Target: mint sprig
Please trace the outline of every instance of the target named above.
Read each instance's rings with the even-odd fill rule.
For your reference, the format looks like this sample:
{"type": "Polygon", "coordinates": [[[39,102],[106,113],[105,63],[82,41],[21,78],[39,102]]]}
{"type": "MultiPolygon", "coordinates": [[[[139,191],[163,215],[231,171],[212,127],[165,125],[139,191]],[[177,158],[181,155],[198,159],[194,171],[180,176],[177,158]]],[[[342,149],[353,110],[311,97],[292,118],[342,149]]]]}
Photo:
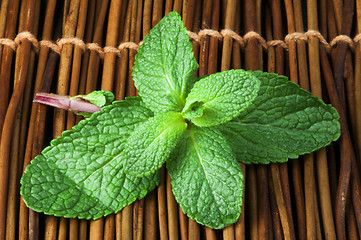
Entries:
{"type": "Polygon", "coordinates": [[[132,97],[120,102],[115,102],[111,105],[103,107],[102,111],[94,113],[90,118],[83,120],[71,130],[62,132],[62,136],[52,141],[50,146],[44,149],[41,155],[37,156],[26,169],[26,171],[21,180],[21,193],[26,204],[36,211],[57,216],[74,217],[89,219],[95,219],[120,210],[137,199],[143,198],[146,194],[157,186],[159,182],[159,176],[157,172],[144,178],[140,178],[125,174],[124,170],[125,160],[119,157],[123,151],[127,139],[137,126],[148,119],[154,114],[146,108],[139,97],[132,97]]]}
{"type": "Polygon", "coordinates": [[[236,222],[241,212],[243,189],[243,175],[238,161],[249,164],[256,163],[284,162],[291,158],[314,151],[338,139],[340,135],[339,115],[335,109],[288,80],[283,76],[257,71],[231,70],[199,78],[193,76],[198,67],[192,51],[192,45],[178,13],[172,12],[158,23],[145,38],[138,51],[133,70],[133,78],[140,96],[114,102],[110,105],[112,95],[105,92],[91,93],[81,98],[102,107],[102,111],[94,113],[71,130],[65,132],[31,162],[21,180],[21,193],[26,204],[34,210],[57,216],[97,219],[108,214],[117,212],[137,199],[142,198],[159,183],[158,169],[165,163],[171,177],[172,190],[183,211],[191,218],[212,228],[222,228],[236,222]]]}

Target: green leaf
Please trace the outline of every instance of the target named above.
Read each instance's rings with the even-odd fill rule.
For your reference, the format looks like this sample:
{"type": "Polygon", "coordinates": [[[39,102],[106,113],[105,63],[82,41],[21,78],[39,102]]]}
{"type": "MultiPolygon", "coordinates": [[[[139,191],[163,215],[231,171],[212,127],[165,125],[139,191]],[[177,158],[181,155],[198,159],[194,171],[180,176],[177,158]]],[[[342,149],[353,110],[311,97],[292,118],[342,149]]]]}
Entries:
{"type": "Polygon", "coordinates": [[[146,121],[152,114],[137,97],[124,100],[105,107],[99,112],[94,113],[90,118],[82,121],[71,130],[63,132],[62,136],[52,141],[50,146],[43,150],[42,155],[37,156],[26,169],[21,181],[21,193],[27,206],[37,211],[56,216],[85,218],[86,219],[96,219],[117,212],[137,199],[141,199],[150,191],[155,188],[159,181],[159,173],[142,178],[132,176],[124,174],[124,160],[118,156],[123,152],[125,142],[130,133],[142,122],[146,121]]]}
{"type": "Polygon", "coordinates": [[[172,189],[176,199],[183,211],[191,218],[195,220],[199,223],[217,229],[223,228],[237,221],[241,211],[243,188],[243,175],[239,164],[232,154],[231,150],[222,134],[215,128],[199,128],[193,125],[183,136],[182,140],[178,144],[167,163],[167,168],[171,178],[172,189]]]}
{"type": "Polygon", "coordinates": [[[191,120],[196,125],[202,127],[207,127],[221,124],[230,120],[237,116],[246,108],[250,105],[257,95],[261,82],[250,73],[240,69],[238,70],[234,70],[226,71],[214,74],[202,79],[195,83],[193,88],[186,99],[186,104],[182,112],[184,117],[191,120]]]}
{"type": "Polygon", "coordinates": [[[149,109],[156,113],[160,112],[177,111],[181,111],[184,106],[187,95],[195,80],[193,76],[198,67],[192,51],[192,45],[187,34],[180,17],[176,12],[171,12],[160,21],[150,32],[145,38],[143,43],[139,48],[133,70],[133,77],[136,88],[139,90],[139,94],[147,105],[149,109]]]}
{"type": "Polygon", "coordinates": [[[166,113],[159,114],[145,122],[135,129],[127,141],[126,148],[123,153],[123,158],[126,159],[126,173],[140,177],[148,175],[158,170],[167,159],[183,133],[187,129],[187,124],[179,112],[168,112],[166,113]]]}
{"type": "MultiPolygon", "coordinates": [[[[103,90],[98,90],[100,91],[94,91],[86,95],[78,95],[73,97],[69,97],[69,98],[73,103],[78,100],[81,104],[82,101],[89,102],[94,105],[100,108],[110,104],[114,101],[114,94],[111,92],[103,90]]],[[[89,117],[93,114],[92,113],[81,111],[75,111],[73,110],[74,113],[85,117],[89,117]]]]}
{"type": "Polygon", "coordinates": [[[321,100],[302,89],[297,85],[289,81],[286,77],[271,73],[265,73],[258,71],[252,73],[261,80],[261,87],[258,95],[251,105],[235,119],[218,127],[226,137],[238,160],[244,163],[255,163],[284,162],[291,158],[296,158],[300,155],[312,152],[327,145],[332,141],[337,140],[340,134],[339,116],[335,108],[326,104],[321,100]]]}
{"type": "Polygon", "coordinates": [[[99,90],[101,91],[94,91],[86,95],[78,95],[73,98],[80,98],[86,100],[95,105],[99,107],[103,107],[103,106],[111,104],[114,100],[114,94],[111,92],[103,90],[99,90]]]}

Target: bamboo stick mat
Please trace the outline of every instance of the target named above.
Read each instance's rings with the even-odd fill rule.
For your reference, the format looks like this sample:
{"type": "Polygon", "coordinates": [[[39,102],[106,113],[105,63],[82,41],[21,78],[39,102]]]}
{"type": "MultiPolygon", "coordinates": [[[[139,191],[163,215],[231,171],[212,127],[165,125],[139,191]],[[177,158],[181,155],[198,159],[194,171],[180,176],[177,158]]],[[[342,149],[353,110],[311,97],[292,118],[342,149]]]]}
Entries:
{"type": "Polygon", "coordinates": [[[1,0],[0,13],[0,239],[255,239],[361,239],[360,159],[361,139],[361,51],[359,44],[361,29],[361,0],[272,0],[266,1],[256,0],[111,0],[67,0],[63,1],[49,0],[1,0]],[[215,230],[199,225],[185,216],[177,204],[171,191],[170,178],[162,167],[160,186],[144,198],[127,207],[119,213],[94,221],[58,218],[37,213],[26,208],[19,194],[21,174],[26,165],[55,137],[59,136],[63,130],[70,128],[81,119],[70,113],[32,104],[33,95],[38,91],[70,95],[84,94],[97,89],[102,89],[114,92],[117,100],[137,94],[130,74],[139,43],[154,25],[169,11],[176,11],[181,14],[193,43],[194,53],[200,65],[198,72],[200,76],[233,68],[256,69],[287,75],[290,79],[336,107],[341,115],[342,135],[339,141],[317,152],[283,164],[257,165],[242,166],[245,176],[246,187],[243,211],[237,223],[222,230],[215,230]]]}

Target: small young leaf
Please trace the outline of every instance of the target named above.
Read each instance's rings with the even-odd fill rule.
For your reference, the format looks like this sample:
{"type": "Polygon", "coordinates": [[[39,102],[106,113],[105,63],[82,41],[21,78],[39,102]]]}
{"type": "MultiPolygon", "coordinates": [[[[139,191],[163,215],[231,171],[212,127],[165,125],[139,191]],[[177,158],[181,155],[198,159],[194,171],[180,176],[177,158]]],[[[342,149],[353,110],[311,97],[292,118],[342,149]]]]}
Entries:
{"type": "MultiPolygon", "coordinates": [[[[77,100],[75,101],[79,100],[79,99],[84,101],[84,100],[89,102],[100,108],[110,104],[114,101],[114,94],[111,92],[103,90],[99,90],[101,91],[94,91],[86,95],[78,95],[70,98],[72,101],[77,100]]],[[[89,117],[93,114],[92,113],[80,111],[74,111],[77,115],[81,115],[85,117],[89,117]]]]}
{"type": "Polygon", "coordinates": [[[150,109],[155,113],[173,111],[180,111],[184,106],[187,95],[195,80],[193,76],[198,67],[192,51],[192,45],[187,34],[180,17],[176,12],[171,12],[160,21],[150,32],[145,38],[143,43],[139,48],[133,70],[133,75],[134,83],[139,91],[139,94],[150,109]]]}
{"type": "Polygon", "coordinates": [[[124,171],[124,161],[119,156],[123,150],[126,139],[136,126],[153,115],[141,102],[140,98],[136,97],[121,101],[105,107],[99,112],[94,113],[90,118],[82,121],[71,130],[63,132],[62,136],[52,141],[50,146],[43,150],[42,155],[37,156],[26,169],[21,181],[21,193],[26,204],[34,210],[57,216],[96,219],[109,214],[117,212],[137,199],[142,198],[159,183],[159,173],[142,178],[126,175],[124,171]]]}
{"type": "Polygon", "coordinates": [[[125,168],[126,173],[140,177],[149,175],[159,169],[168,158],[171,152],[176,145],[179,139],[187,127],[187,124],[179,112],[168,112],[166,113],[159,114],[145,122],[135,129],[135,130],[128,139],[125,150],[123,152],[122,157],[127,160],[125,168]]]}
{"type": "Polygon", "coordinates": [[[312,152],[327,145],[332,141],[337,140],[340,135],[340,126],[338,120],[339,116],[336,110],[330,105],[326,105],[323,101],[312,95],[295,84],[289,81],[286,77],[271,73],[266,73],[258,71],[252,73],[261,80],[261,87],[258,95],[251,106],[244,111],[236,118],[229,122],[219,126],[219,128],[226,137],[238,160],[244,163],[262,163],[266,164],[270,162],[285,162],[290,158],[296,158],[300,155],[312,152]]]}
{"type": "Polygon", "coordinates": [[[101,91],[94,91],[86,95],[78,95],[73,98],[80,98],[86,100],[95,105],[99,107],[103,107],[110,104],[114,101],[114,94],[111,92],[103,90],[99,90],[101,91]]]}
{"type": "Polygon", "coordinates": [[[199,223],[214,228],[219,229],[236,222],[241,212],[243,188],[243,175],[239,164],[232,154],[231,150],[222,134],[216,128],[200,128],[193,125],[182,137],[167,163],[167,168],[171,178],[172,189],[176,199],[185,214],[199,223]]]}
{"type": "Polygon", "coordinates": [[[257,95],[261,82],[250,73],[240,69],[238,70],[233,70],[216,73],[202,79],[195,83],[193,88],[186,99],[186,104],[182,112],[184,117],[191,120],[196,125],[202,127],[207,127],[221,124],[230,120],[237,116],[245,109],[249,106],[257,95]]]}

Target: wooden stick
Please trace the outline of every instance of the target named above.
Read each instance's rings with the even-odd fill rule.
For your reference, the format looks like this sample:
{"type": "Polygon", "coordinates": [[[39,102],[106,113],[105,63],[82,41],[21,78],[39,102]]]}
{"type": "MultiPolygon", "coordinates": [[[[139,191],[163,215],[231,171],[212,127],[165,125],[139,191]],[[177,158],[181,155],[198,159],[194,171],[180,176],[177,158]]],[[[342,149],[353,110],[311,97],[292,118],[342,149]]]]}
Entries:
{"type": "Polygon", "coordinates": [[[188,239],[188,219],[187,217],[183,212],[180,206],[179,207],[179,217],[180,227],[180,231],[181,239],[184,240],[188,239]]]}
{"type": "MultiPolygon", "coordinates": [[[[78,95],[80,77],[80,73],[82,64],[81,61],[83,53],[83,51],[79,46],[75,46],[74,49],[72,68],[70,80],[70,84],[69,95],[72,96],[78,95]]],[[[76,33],[76,37],[80,39],[84,39],[84,35],[87,17],[88,5],[88,0],[81,0],[79,8],[79,15],[77,23],[76,33]]],[[[67,124],[66,129],[70,129],[74,126],[75,122],[75,114],[72,112],[68,112],[67,115],[67,124]]]]}
{"type": "Polygon", "coordinates": [[[279,211],[283,229],[283,234],[285,239],[295,239],[292,232],[289,230],[291,229],[289,225],[287,209],[284,207],[285,205],[283,194],[283,188],[281,183],[281,179],[279,165],[275,164],[271,164],[272,179],[273,183],[276,200],[279,211]]]}
{"type": "Polygon", "coordinates": [[[318,177],[319,193],[321,205],[322,217],[323,223],[323,227],[325,230],[325,234],[326,232],[329,239],[336,239],[336,234],[333,215],[331,202],[331,198],[329,180],[329,175],[327,169],[328,169],[326,148],[324,148],[316,152],[317,175],[318,177]]]}
{"type": "Polygon", "coordinates": [[[272,170],[272,166],[269,170],[268,178],[269,180],[269,184],[270,202],[270,206],[272,214],[272,218],[274,238],[277,240],[285,239],[284,238],[280,217],[280,213],[277,206],[277,200],[274,186],[273,181],[272,170]]]}
{"type": "MultiPolygon", "coordinates": [[[[231,61],[232,69],[239,69],[242,67],[241,62],[242,62],[241,57],[242,56],[241,49],[241,45],[236,41],[234,41],[232,45],[232,59],[231,61]]],[[[241,31],[241,14],[236,14],[235,17],[234,30],[237,34],[238,33],[241,31]]],[[[236,4],[236,13],[241,13],[241,3],[237,1],[236,4]]]]}
{"type": "MultiPolygon", "coordinates": [[[[222,58],[221,65],[221,71],[229,70],[230,69],[231,57],[231,53],[233,41],[232,37],[226,36],[223,40],[222,58]]],[[[234,29],[236,10],[236,1],[232,0],[227,2],[226,15],[225,24],[225,28],[233,30],[234,29]]]]}
{"type": "Polygon", "coordinates": [[[338,32],[341,32],[343,15],[342,8],[343,10],[343,2],[340,0],[332,0],[333,7],[335,15],[336,20],[336,24],[338,32]]]}
{"type": "MultiPolygon", "coordinates": [[[[58,237],[56,236],[58,223],[58,218],[53,216],[47,216],[45,220],[45,239],[48,240],[56,239],[58,237]]],[[[29,236],[31,233],[32,232],[29,232],[29,236]]]]}
{"type": "MultiPolygon", "coordinates": [[[[297,51],[296,45],[296,41],[292,41],[288,42],[289,57],[290,75],[290,80],[293,82],[298,83],[298,78],[297,59],[297,55],[296,51],[297,51]]],[[[292,1],[290,0],[284,0],[286,10],[287,22],[288,33],[294,33],[296,28],[295,25],[294,13],[292,1]]]]}
{"type": "Polygon", "coordinates": [[[122,212],[120,212],[115,215],[116,220],[115,218],[115,226],[116,236],[115,236],[117,240],[121,240],[122,238],[122,212]]]}
{"type": "MultiPolygon", "coordinates": [[[[201,1],[196,1],[195,4],[194,9],[190,8],[188,8],[189,10],[187,14],[189,15],[190,14],[195,15],[191,18],[193,22],[189,22],[190,26],[186,28],[189,29],[190,29],[194,32],[198,32],[200,30],[201,20],[201,12],[202,6],[201,1]]],[[[199,62],[200,43],[197,41],[193,41],[192,39],[193,51],[193,52],[197,62],[199,62]]],[[[199,76],[199,70],[198,68],[195,74],[197,76],[199,76]]]]}
{"type": "Polygon", "coordinates": [[[166,171],[165,166],[163,166],[160,171],[160,182],[158,188],[158,213],[159,225],[160,235],[160,239],[168,239],[167,223],[166,202],[166,171]]]}
{"type": "MultiPolygon", "coordinates": [[[[357,45],[355,51],[355,60],[354,64],[355,68],[355,87],[354,85],[355,94],[354,92],[355,98],[355,105],[358,106],[361,104],[361,54],[361,50],[360,45],[357,45]]],[[[361,153],[361,112],[359,108],[356,108],[355,114],[356,122],[356,136],[357,149],[356,147],[359,157],[361,153]]],[[[361,0],[356,0],[357,25],[357,33],[360,34],[361,32],[361,0]]],[[[361,159],[359,159],[359,165],[361,160],[361,159]]]]}
{"type": "Polygon", "coordinates": [[[162,8],[163,2],[162,0],[154,0],[153,3],[153,12],[152,23],[152,27],[153,27],[161,20],[162,16],[162,12],[163,12],[162,8]]]}
{"type": "Polygon", "coordinates": [[[83,240],[87,239],[87,225],[88,221],[84,220],[80,220],[79,223],[79,238],[77,239],[83,240]]]}
{"type": "MultiPolygon", "coordinates": [[[[22,64],[18,69],[18,74],[15,74],[15,84],[14,91],[11,98],[8,109],[7,109],[4,121],[4,128],[1,135],[0,154],[1,157],[0,160],[1,183],[0,188],[0,208],[2,213],[0,219],[0,236],[5,236],[6,229],[5,225],[6,219],[6,203],[8,191],[8,183],[10,155],[10,150],[12,135],[14,124],[16,117],[17,111],[23,97],[24,88],[26,84],[28,67],[31,48],[31,43],[25,40],[19,47],[18,51],[22,52],[19,57],[22,64]]],[[[26,16],[25,26],[24,29],[29,30],[31,29],[33,23],[35,12],[35,2],[28,1],[28,13],[26,16]]]]}
{"type": "MultiPolygon", "coordinates": [[[[208,74],[211,74],[217,72],[218,49],[218,39],[214,37],[210,38],[209,50],[208,69],[208,74]]],[[[220,4],[220,0],[213,0],[212,9],[212,17],[211,28],[215,30],[218,30],[219,26],[220,4]]]]}
{"type": "MultiPolygon", "coordinates": [[[[14,119],[15,122],[13,127],[14,131],[13,138],[8,140],[12,142],[10,152],[10,156],[9,158],[11,162],[9,169],[8,189],[7,198],[6,221],[6,239],[15,239],[16,217],[16,204],[17,206],[16,197],[18,194],[18,187],[17,170],[19,162],[20,152],[20,127],[23,104],[24,100],[24,96],[20,103],[18,108],[17,113],[14,119]]],[[[24,31],[26,18],[25,11],[27,6],[27,2],[22,2],[21,7],[19,18],[19,32],[24,31]]],[[[19,79],[18,73],[22,63],[20,61],[21,51],[17,51],[15,54],[15,77],[13,85],[14,89],[18,83],[19,79]]],[[[29,70],[31,67],[31,55],[29,61],[29,70]]],[[[28,90],[25,88],[24,95],[27,95],[28,90]]],[[[26,79],[26,85],[29,85],[29,81],[26,79]]]]}
{"type": "Polygon", "coordinates": [[[152,0],[146,0],[144,1],[143,18],[143,39],[149,32],[152,26],[151,23],[152,25],[152,0]]]}
{"type": "Polygon", "coordinates": [[[172,189],[171,183],[171,179],[168,173],[167,172],[166,181],[166,187],[167,203],[168,223],[169,239],[172,239],[177,240],[178,238],[178,205],[173,194],[172,189]]]}
{"type": "MultiPolygon", "coordinates": [[[[126,22],[126,18],[127,14],[128,6],[130,3],[128,3],[128,0],[122,0],[122,4],[120,12],[120,20],[119,20],[121,24],[119,24],[118,33],[119,37],[118,35],[119,43],[122,41],[123,41],[124,35],[124,30],[126,25],[124,23],[126,22]]],[[[151,5],[149,8],[150,12],[151,10],[151,5]]],[[[153,1],[151,0],[145,0],[148,1],[153,1]]],[[[119,59],[120,58],[116,59],[119,60],[119,59]]],[[[118,73],[118,71],[115,72],[118,73]]],[[[118,62],[119,64],[119,61],[118,62]]],[[[117,75],[116,76],[117,78],[117,75]]]]}
{"type": "Polygon", "coordinates": [[[182,13],[182,9],[183,3],[182,5],[182,0],[174,0],[173,9],[173,11],[177,11],[180,15],[182,13]]]}
{"type": "MultiPolygon", "coordinates": [[[[199,66],[199,76],[202,76],[207,74],[208,68],[208,58],[209,40],[210,40],[209,36],[207,36],[203,38],[202,37],[200,45],[199,66]]],[[[211,7],[212,1],[205,1],[203,4],[202,24],[202,28],[205,29],[209,29],[211,24],[211,12],[212,8],[211,7]]]]}
{"type": "Polygon", "coordinates": [[[19,112],[16,116],[15,120],[13,134],[13,138],[9,141],[11,141],[11,149],[10,156],[11,162],[9,170],[9,186],[7,200],[6,223],[6,239],[12,240],[16,238],[16,212],[17,200],[16,198],[19,193],[18,190],[20,186],[17,183],[18,179],[17,178],[17,171],[19,160],[19,156],[20,134],[20,118],[21,116],[19,112]]]}
{"type": "Polygon", "coordinates": [[[144,222],[144,232],[146,235],[147,239],[154,240],[158,239],[157,238],[157,201],[156,192],[155,190],[151,192],[146,195],[145,199],[145,203],[144,222]]]}
{"type": "Polygon", "coordinates": [[[269,239],[269,232],[271,227],[270,226],[269,219],[270,211],[268,199],[269,199],[268,183],[267,170],[265,165],[258,165],[256,171],[257,179],[260,184],[258,185],[258,189],[257,193],[259,210],[258,213],[258,222],[259,228],[258,233],[259,239],[269,239]]]}
{"type": "MultiPolygon", "coordinates": [[[[3,48],[1,64],[0,75],[0,83],[2,87],[0,89],[0,135],[2,134],[4,121],[6,112],[8,107],[9,99],[10,78],[11,70],[11,66],[13,55],[13,50],[8,46],[4,46],[3,48]]],[[[15,36],[19,7],[19,0],[15,1],[10,1],[8,7],[7,15],[6,19],[5,36],[7,38],[13,39],[15,36]]]]}
{"type": "Polygon", "coordinates": [[[304,157],[304,162],[305,174],[304,178],[305,184],[305,206],[306,210],[307,236],[308,239],[316,239],[316,223],[315,214],[314,193],[315,189],[314,170],[314,165],[313,154],[309,154],[304,157]]]}
{"type": "Polygon", "coordinates": [[[167,15],[172,11],[173,7],[173,0],[165,0],[165,6],[164,15],[167,15]]]}
{"type": "MultiPolygon", "coordinates": [[[[332,71],[328,59],[326,51],[323,46],[320,48],[321,64],[323,72],[324,79],[325,79],[328,92],[332,105],[336,108],[340,115],[341,131],[343,133],[341,136],[341,147],[344,150],[351,146],[352,144],[346,119],[344,110],[338,96],[335,84],[333,78],[332,71]]],[[[345,220],[345,214],[346,198],[348,190],[348,186],[350,177],[351,165],[351,161],[342,161],[341,166],[339,186],[338,187],[337,192],[335,220],[336,224],[336,233],[338,239],[346,239],[345,220]]],[[[351,159],[355,157],[354,152],[352,152],[353,148],[351,148],[351,151],[346,151],[342,154],[344,159],[351,159]]]]}
{"type": "Polygon", "coordinates": [[[135,239],[139,240],[143,239],[143,233],[144,225],[143,227],[144,208],[144,199],[140,199],[142,200],[136,200],[133,205],[133,239],[135,239]]]}
{"type": "Polygon", "coordinates": [[[104,222],[104,218],[99,218],[101,219],[95,220],[90,221],[89,232],[89,239],[92,240],[99,240],[103,238],[103,234],[104,228],[103,230],[104,222]]]}
{"type": "MultiPolygon", "coordinates": [[[[0,38],[3,38],[5,35],[6,20],[8,8],[9,2],[9,0],[5,0],[1,2],[0,15],[0,38]]],[[[3,47],[4,46],[0,45],[0,65],[1,63],[2,55],[3,47]]]]}
{"type": "MultiPolygon", "coordinates": [[[[132,76],[132,69],[134,65],[136,50],[132,49],[129,50],[128,75],[127,88],[126,95],[129,96],[135,96],[136,94],[136,90],[132,76]]],[[[130,23],[130,40],[131,42],[135,42],[137,28],[136,30],[137,20],[138,0],[132,0],[131,20],[130,23]]]]}
{"type": "MultiPolygon", "coordinates": [[[[126,90],[127,77],[128,65],[128,55],[129,50],[128,49],[124,49],[121,51],[119,71],[117,85],[116,99],[124,99],[126,90]]],[[[124,27],[123,42],[128,42],[130,39],[130,25],[132,5],[132,1],[130,1],[128,5],[124,27]]],[[[122,24],[119,25],[122,26],[122,24]]]]}
{"type": "MultiPolygon", "coordinates": [[[[96,5],[96,0],[89,0],[88,3],[87,17],[86,21],[85,38],[85,42],[92,42],[94,27],[95,23],[96,5]]],[[[88,66],[90,55],[90,51],[85,51],[85,53],[83,53],[83,56],[81,62],[81,68],[78,93],[81,94],[86,94],[86,84],[87,78],[88,66]]],[[[76,119],[79,121],[79,118],[76,119]]]]}
{"type": "MultiPolygon", "coordinates": [[[[89,93],[95,90],[97,86],[97,82],[100,62],[100,58],[97,52],[95,51],[91,51],[89,59],[87,76],[86,89],[86,93],[89,93]]],[[[104,26],[104,22],[106,17],[109,3],[109,0],[103,0],[105,1],[101,1],[101,5],[99,9],[98,16],[96,19],[94,32],[92,41],[93,43],[97,43],[102,46],[103,34],[104,26]]]]}
{"type": "Polygon", "coordinates": [[[183,3],[182,14],[182,18],[184,22],[184,26],[188,29],[192,29],[192,28],[194,21],[193,21],[195,13],[195,8],[196,4],[195,0],[184,0],[183,3]]]}
{"type": "MultiPolygon", "coordinates": [[[[27,76],[27,82],[25,88],[25,94],[24,92],[22,107],[20,105],[19,114],[21,114],[21,119],[17,119],[15,126],[16,128],[20,127],[18,147],[14,142],[11,148],[17,148],[17,152],[11,158],[10,172],[8,200],[7,221],[6,225],[7,229],[7,233],[6,234],[8,239],[14,239],[16,234],[15,232],[19,224],[15,222],[19,219],[17,218],[19,203],[18,199],[20,187],[20,179],[22,172],[23,161],[25,152],[26,138],[26,134],[28,131],[28,117],[30,109],[32,94],[31,92],[33,83],[35,52],[31,51],[29,60],[29,64],[27,76]],[[17,127],[18,123],[21,125],[17,127]]],[[[31,31],[36,35],[37,31],[38,31],[40,11],[40,2],[36,0],[34,8],[35,14],[31,31]]],[[[24,20],[20,27],[19,24],[19,32],[23,31],[26,26],[26,11],[32,9],[26,9],[29,7],[27,2],[24,1],[20,18],[24,20]]],[[[16,54],[16,65],[20,66],[22,64],[19,59],[20,50],[16,54]]],[[[25,224],[27,227],[27,218],[25,224]]]]}
{"type": "Polygon", "coordinates": [[[67,239],[68,231],[68,219],[66,219],[62,217],[61,216],[59,224],[58,237],[59,240],[63,240],[67,239]]]}
{"type": "Polygon", "coordinates": [[[246,196],[247,194],[245,205],[246,210],[248,213],[248,219],[247,219],[249,226],[250,230],[249,228],[250,239],[258,239],[258,223],[257,218],[258,214],[257,201],[258,198],[257,193],[257,187],[256,189],[257,184],[256,173],[254,168],[255,167],[251,165],[246,167],[246,184],[245,189],[247,189],[246,196]]]}
{"type": "Polygon", "coordinates": [[[191,240],[195,240],[200,239],[200,227],[197,222],[196,222],[193,220],[189,218],[188,221],[188,239],[191,240]]]}
{"type": "MultiPolygon", "coordinates": [[[[357,225],[355,219],[355,214],[353,210],[352,204],[349,203],[347,206],[346,213],[347,219],[346,217],[347,235],[348,239],[356,239],[360,238],[358,236],[357,225]]],[[[348,199],[350,197],[349,195],[348,199]]]]}
{"type": "MultiPolygon", "coordinates": [[[[106,38],[106,46],[110,46],[117,47],[118,41],[118,33],[120,16],[121,12],[122,0],[111,1],[109,12],[109,17],[106,38]]],[[[109,91],[113,91],[113,85],[115,72],[116,54],[114,53],[106,53],[104,57],[102,83],[101,89],[109,91]]]]}
{"type": "MultiPolygon", "coordinates": [[[[23,166],[23,160],[25,155],[25,151],[27,142],[26,141],[28,130],[29,124],[28,120],[29,114],[31,107],[32,97],[33,95],[32,90],[33,90],[32,86],[37,83],[33,80],[34,72],[35,60],[36,54],[33,48],[30,57],[30,63],[28,73],[28,79],[27,84],[25,88],[25,92],[23,102],[23,106],[21,124],[21,128],[20,137],[21,141],[20,144],[19,153],[20,165],[23,166]]],[[[36,1],[35,12],[35,18],[33,26],[32,31],[34,35],[38,35],[39,22],[40,16],[40,10],[41,2],[36,1]]],[[[19,178],[22,173],[22,169],[20,166],[18,169],[19,178]]],[[[18,181],[20,183],[20,177],[18,181]]]]}
{"type": "MultiPolygon", "coordinates": [[[[241,215],[237,221],[235,225],[235,239],[238,240],[243,240],[246,238],[245,225],[245,191],[243,194],[242,200],[241,215]]],[[[244,176],[243,183],[244,187],[245,187],[246,175],[246,168],[245,164],[241,163],[240,164],[244,176]]]]}

